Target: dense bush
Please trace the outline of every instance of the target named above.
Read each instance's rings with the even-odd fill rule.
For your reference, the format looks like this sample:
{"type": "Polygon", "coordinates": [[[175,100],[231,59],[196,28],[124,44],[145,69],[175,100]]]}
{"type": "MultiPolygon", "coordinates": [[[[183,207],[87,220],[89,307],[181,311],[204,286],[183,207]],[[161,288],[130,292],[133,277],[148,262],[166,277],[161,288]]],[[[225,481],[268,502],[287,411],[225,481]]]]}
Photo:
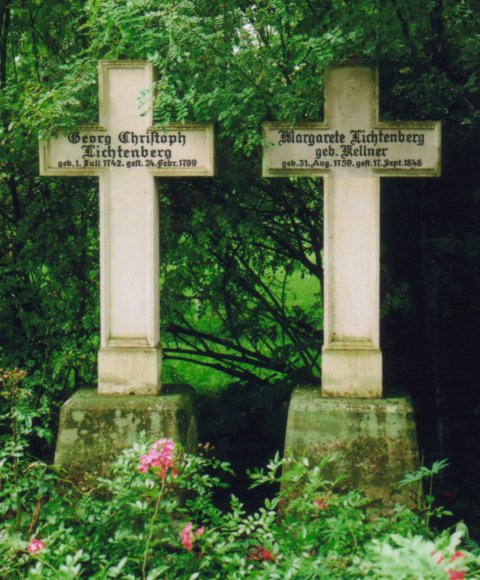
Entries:
{"type": "MultiPolygon", "coordinates": [[[[142,441],[120,454],[109,475],[89,485],[64,479],[61,472],[6,448],[1,455],[0,510],[3,520],[0,529],[0,576],[11,578],[169,578],[211,579],[262,578],[332,578],[459,579],[480,577],[480,550],[468,537],[464,525],[438,534],[428,527],[428,520],[432,512],[430,498],[422,502],[417,513],[404,506],[397,506],[387,514],[357,491],[340,494],[335,492],[335,482],[327,481],[321,473],[325,464],[310,466],[307,460],[273,459],[265,470],[251,474],[253,485],[281,483],[281,491],[250,515],[233,495],[228,508],[221,510],[214,503],[214,491],[223,485],[219,475],[230,470],[229,465],[208,456],[211,451],[203,446],[198,455],[186,455],[170,440],[162,439],[149,446],[142,441]]],[[[410,480],[415,484],[423,475],[430,476],[433,470],[424,469],[410,480]]]]}

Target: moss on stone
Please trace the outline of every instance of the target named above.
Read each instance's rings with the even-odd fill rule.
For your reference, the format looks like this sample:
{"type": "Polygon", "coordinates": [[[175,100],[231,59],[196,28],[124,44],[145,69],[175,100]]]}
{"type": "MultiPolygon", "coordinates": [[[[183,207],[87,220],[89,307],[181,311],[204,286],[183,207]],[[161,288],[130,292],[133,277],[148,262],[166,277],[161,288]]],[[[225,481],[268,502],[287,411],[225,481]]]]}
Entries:
{"type": "Polygon", "coordinates": [[[398,488],[398,481],[418,467],[418,452],[413,410],[410,400],[406,396],[387,399],[343,399],[321,398],[314,389],[300,388],[293,393],[290,405],[285,449],[297,456],[306,455],[313,463],[326,455],[336,457],[326,469],[325,476],[334,479],[342,475],[347,477],[342,483],[343,488],[360,488],[369,498],[388,504],[397,501],[410,502],[408,490],[398,488]]]}
{"type": "Polygon", "coordinates": [[[80,389],[61,407],[60,424],[54,463],[72,473],[102,474],[121,451],[136,442],[143,431],[151,439],[164,437],[173,438],[188,451],[195,451],[197,434],[194,412],[194,390],[187,385],[166,385],[159,396],[123,396],[99,395],[95,389],[80,389]]]}

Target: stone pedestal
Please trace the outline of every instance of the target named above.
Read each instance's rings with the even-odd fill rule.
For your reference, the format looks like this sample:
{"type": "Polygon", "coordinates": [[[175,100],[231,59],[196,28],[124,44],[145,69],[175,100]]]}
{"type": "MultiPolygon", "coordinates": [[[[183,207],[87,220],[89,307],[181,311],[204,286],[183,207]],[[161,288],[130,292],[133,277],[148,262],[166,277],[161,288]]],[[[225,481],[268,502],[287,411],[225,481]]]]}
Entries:
{"type": "Polygon", "coordinates": [[[95,389],[81,389],[76,393],[62,406],[55,458],[55,464],[68,470],[70,474],[83,478],[86,472],[90,475],[103,474],[119,452],[138,441],[140,433],[145,432],[148,439],[172,438],[189,452],[195,452],[197,441],[197,434],[194,413],[194,390],[187,385],[165,385],[160,396],[107,396],[99,394],[95,389]]]}
{"type": "Polygon", "coordinates": [[[409,398],[403,396],[379,399],[322,398],[318,389],[300,387],[295,390],[291,399],[288,418],[285,452],[291,452],[297,457],[307,456],[313,463],[323,456],[334,456],[335,460],[327,468],[326,477],[348,476],[341,486],[349,489],[360,488],[369,498],[380,501],[385,505],[398,501],[410,503],[409,490],[396,485],[407,473],[418,468],[418,452],[413,409],[409,398]]]}

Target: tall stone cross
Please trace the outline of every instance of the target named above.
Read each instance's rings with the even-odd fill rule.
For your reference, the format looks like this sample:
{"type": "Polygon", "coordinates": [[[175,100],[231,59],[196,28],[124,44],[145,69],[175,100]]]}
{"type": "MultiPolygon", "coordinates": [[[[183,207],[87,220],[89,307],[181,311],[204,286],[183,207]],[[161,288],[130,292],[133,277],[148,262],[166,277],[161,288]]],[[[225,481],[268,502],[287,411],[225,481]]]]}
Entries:
{"type": "Polygon", "coordinates": [[[99,124],[83,127],[40,144],[40,173],[47,176],[98,176],[100,195],[100,277],[101,299],[101,346],[98,356],[98,392],[105,394],[158,394],[161,384],[161,359],[159,329],[159,211],[155,177],[210,176],[214,173],[213,126],[193,125],[170,125],[167,130],[154,126],[150,94],[154,78],[152,65],[141,61],[99,61],[99,124]],[[145,113],[141,112],[140,99],[143,93],[145,113]]]}
{"type": "Polygon", "coordinates": [[[382,361],[379,332],[379,291],[380,249],[379,202],[380,176],[438,176],[440,172],[441,127],[439,122],[379,122],[378,117],[378,71],[376,66],[348,61],[343,64],[327,68],[325,86],[325,122],[300,124],[294,127],[270,123],[264,125],[263,175],[269,177],[300,176],[324,176],[324,341],[322,361],[322,397],[380,397],[382,393],[382,361]]]}

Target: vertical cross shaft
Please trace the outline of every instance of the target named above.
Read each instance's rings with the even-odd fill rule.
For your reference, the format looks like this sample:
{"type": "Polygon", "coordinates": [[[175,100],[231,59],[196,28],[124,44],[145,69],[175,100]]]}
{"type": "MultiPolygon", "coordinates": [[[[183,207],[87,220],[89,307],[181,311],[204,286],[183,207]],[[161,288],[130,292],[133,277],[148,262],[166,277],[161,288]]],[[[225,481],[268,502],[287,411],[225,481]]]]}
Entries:
{"type": "MultiPolygon", "coordinates": [[[[100,393],[115,393],[156,394],[160,388],[161,362],[159,339],[159,221],[158,198],[154,176],[146,169],[133,171],[126,167],[114,167],[100,176],[100,207],[101,301],[101,347],[98,358],[98,387],[100,393]]],[[[113,67],[106,63],[100,75],[100,124],[113,134],[126,130],[144,135],[152,123],[152,113],[150,108],[143,117],[139,110],[139,95],[153,83],[152,68],[145,65],[124,69],[118,63],[113,67]]]]}
{"type": "MultiPolygon", "coordinates": [[[[327,396],[380,396],[382,391],[382,358],[379,342],[379,268],[380,264],[379,191],[379,178],[370,171],[359,175],[352,171],[336,171],[325,177],[324,198],[324,242],[325,264],[324,299],[325,316],[324,325],[324,342],[322,362],[322,395],[327,396]]],[[[366,67],[356,69],[341,67],[328,70],[326,81],[326,125],[348,134],[351,128],[369,131],[377,119],[377,85],[375,69],[366,67]]]]}

